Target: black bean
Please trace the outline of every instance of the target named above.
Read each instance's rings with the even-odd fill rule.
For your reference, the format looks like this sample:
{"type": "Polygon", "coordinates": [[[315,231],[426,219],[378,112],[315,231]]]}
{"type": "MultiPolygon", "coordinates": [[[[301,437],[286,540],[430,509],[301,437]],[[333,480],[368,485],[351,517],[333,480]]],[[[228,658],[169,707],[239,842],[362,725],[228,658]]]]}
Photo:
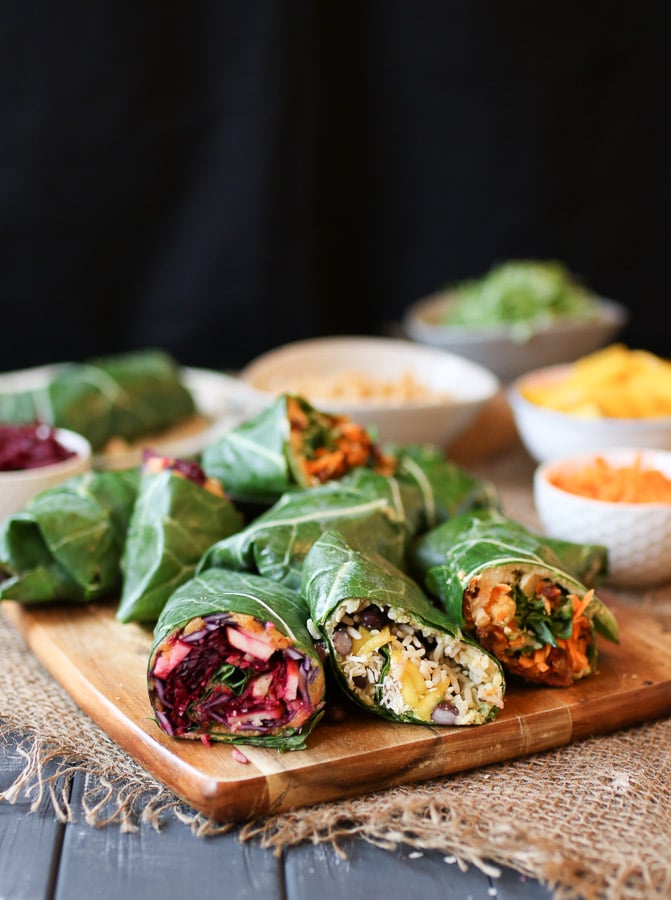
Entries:
{"type": "Polygon", "coordinates": [[[352,650],[352,639],[345,628],[339,628],[334,631],[332,638],[332,642],[335,649],[339,654],[345,656],[352,650]]]}
{"type": "Polygon", "coordinates": [[[374,605],[370,605],[361,611],[358,615],[360,623],[370,630],[374,629],[381,630],[389,621],[383,610],[374,605]]]}

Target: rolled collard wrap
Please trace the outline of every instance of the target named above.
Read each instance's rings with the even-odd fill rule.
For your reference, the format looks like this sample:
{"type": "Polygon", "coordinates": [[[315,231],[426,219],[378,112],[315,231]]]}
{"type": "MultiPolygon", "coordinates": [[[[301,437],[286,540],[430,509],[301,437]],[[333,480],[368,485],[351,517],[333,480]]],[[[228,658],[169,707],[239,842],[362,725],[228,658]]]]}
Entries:
{"type": "Polygon", "coordinates": [[[196,462],[165,457],[151,452],[145,452],[138,495],[129,524],[122,561],[123,581],[120,603],[115,616],[122,622],[137,621],[155,623],[165,603],[174,590],[193,576],[201,556],[212,544],[241,529],[244,521],[217,479],[207,477],[196,462]]]}
{"type": "MultiPolygon", "coordinates": [[[[514,534],[516,547],[534,553],[553,566],[563,570],[588,587],[594,587],[603,581],[608,572],[609,561],[607,548],[603,545],[579,543],[538,534],[527,528],[521,523],[502,514],[498,508],[492,507],[488,509],[483,507],[472,509],[472,521],[480,523],[478,527],[485,531],[489,539],[500,537],[504,543],[509,542],[514,534]]],[[[413,575],[422,580],[430,568],[444,563],[446,550],[452,546],[456,529],[440,523],[415,541],[409,554],[409,567],[413,575]]],[[[471,520],[466,517],[462,522],[471,520]]]]}
{"type": "Polygon", "coordinates": [[[414,581],[378,554],[352,546],[342,534],[334,530],[319,537],[305,559],[301,590],[310,610],[310,629],[324,643],[330,668],[346,694],[365,709],[390,720],[423,724],[475,725],[490,721],[503,705],[505,682],[500,664],[433,605],[414,581]]]}
{"type": "Polygon", "coordinates": [[[343,416],[318,411],[302,397],[283,394],[270,406],[249,420],[232,429],[202,452],[202,465],[207,474],[219,478],[234,499],[254,500],[270,505],[291,489],[311,487],[340,478],[355,467],[365,467],[385,473],[393,471],[395,463],[381,452],[366,429],[343,416]]]}
{"type": "Polygon", "coordinates": [[[424,582],[429,592],[439,600],[452,620],[459,623],[500,660],[506,672],[530,682],[559,687],[567,686],[594,672],[597,659],[597,632],[611,641],[618,641],[618,627],[614,616],[594,591],[564,569],[555,553],[543,540],[519,524],[494,513],[464,513],[417,540],[412,553],[412,572],[424,571],[424,582]],[[442,546],[442,562],[431,564],[439,542],[442,546]]]}
{"type": "Polygon", "coordinates": [[[129,523],[139,486],[139,467],[112,472],[88,472],[47,490],[32,499],[24,510],[7,518],[0,527],[0,599],[11,599],[26,604],[65,600],[85,602],[100,599],[118,592],[121,586],[121,559],[129,523]]]}
{"type": "Polygon", "coordinates": [[[160,728],[173,737],[269,747],[284,751],[304,749],[307,737],[323,714],[325,698],[325,677],[321,660],[306,627],[307,610],[299,594],[256,575],[212,569],[182,585],[170,598],[156,624],[148,666],[148,688],[150,701],[160,728]]]}
{"type": "Polygon", "coordinates": [[[156,434],[179,421],[194,415],[196,408],[194,398],[182,381],[179,367],[171,356],[160,350],[149,349],[111,356],[92,358],[82,363],[69,363],[58,367],[50,381],[43,388],[0,396],[0,407],[5,421],[42,421],[57,427],[67,428],[86,436],[95,451],[103,450],[109,440],[116,438],[129,442],[147,435],[156,434]]]}
{"type": "Polygon", "coordinates": [[[332,482],[308,490],[289,492],[241,531],[216,543],[205,552],[197,568],[197,574],[213,567],[255,572],[297,590],[300,586],[303,561],[310,548],[323,532],[335,528],[342,530],[352,541],[364,544],[398,565],[402,565],[408,540],[404,508],[396,486],[393,482],[372,472],[362,470],[355,485],[332,482]]]}

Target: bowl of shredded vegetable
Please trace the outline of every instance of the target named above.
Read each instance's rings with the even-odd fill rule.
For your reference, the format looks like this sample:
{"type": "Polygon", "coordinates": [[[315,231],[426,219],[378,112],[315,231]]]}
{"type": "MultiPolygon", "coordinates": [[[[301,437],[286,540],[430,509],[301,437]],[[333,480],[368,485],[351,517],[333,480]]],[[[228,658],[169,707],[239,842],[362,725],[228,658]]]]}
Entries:
{"type": "Polygon", "coordinates": [[[596,450],[589,453],[541,463],[535,470],[533,486],[535,506],[540,520],[548,535],[567,540],[604,545],[608,552],[608,583],[624,587],[653,587],[671,580],[671,452],[639,447],[619,447],[596,450]]]}
{"type": "Polygon", "coordinates": [[[81,435],[67,429],[56,428],[42,423],[0,423],[0,521],[10,515],[23,509],[34,496],[70,478],[83,473],[91,467],[92,452],[90,443],[81,435]]]}
{"type": "Polygon", "coordinates": [[[407,308],[403,321],[403,329],[411,339],[459,354],[488,367],[502,380],[508,382],[525,372],[539,367],[569,362],[606,344],[616,336],[628,321],[628,312],[622,304],[598,296],[583,285],[563,264],[553,261],[513,260],[494,267],[482,277],[462,281],[418,301],[407,308]]]}
{"type": "Polygon", "coordinates": [[[568,364],[541,368],[524,374],[507,387],[507,395],[519,435],[530,455],[539,462],[604,447],[642,446],[671,451],[671,362],[644,350],[631,349],[622,344],[612,344],[568,364]]]}

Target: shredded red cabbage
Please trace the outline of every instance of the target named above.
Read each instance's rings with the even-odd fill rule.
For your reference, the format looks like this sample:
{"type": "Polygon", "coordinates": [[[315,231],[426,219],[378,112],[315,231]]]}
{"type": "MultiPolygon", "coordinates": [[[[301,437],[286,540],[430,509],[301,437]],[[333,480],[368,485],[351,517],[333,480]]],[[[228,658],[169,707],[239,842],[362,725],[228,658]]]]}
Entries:
{"type": "Polygon", "coordinates": [[[166,457],[150,449],[143,450],[143,467],[148,470],[152,461],[160,461],[160,469],[167,469],[178,472],[186,478],[194,482],[199,485],[204,486],[206,481],[206,476],[204,470],[196,461],[178,458],[166,457]]]}
{"type": "Polygon", "coordinates": [[[206,732],[218,724],[233,733],[275,733],[294,719],[299,709],[303,711],[302,719],[312,712],[308,686],[312,668],[309,660],[292,648],[276,652],[266,661],[252,659],[232,646],[227,639],[226,617],[214,615],[205,619],[205,628],[178,638],[191,646],[190,652],[162,678],[150,672],[151,687],[160,702],[156,717],[164,731],[171,735],[206,732]],[[234,689],[217,675],[223,665],[235,669],[239,676],[239,688],[234,689]],[[292,667],[298,686],[287,697],[287,687],[292,667]]]}

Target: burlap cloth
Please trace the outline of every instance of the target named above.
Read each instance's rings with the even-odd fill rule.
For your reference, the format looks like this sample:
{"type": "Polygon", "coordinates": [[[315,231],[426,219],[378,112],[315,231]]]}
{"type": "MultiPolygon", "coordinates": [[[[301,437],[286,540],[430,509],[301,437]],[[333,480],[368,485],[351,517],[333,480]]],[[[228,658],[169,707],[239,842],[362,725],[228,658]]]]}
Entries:
{"type": "MultiPolygon", "coordinates": [[[[196,833],[207,837],[236,828],[241,840],[254,840],[277,851],[304,841],[337,843],[345,836],[358,836],[390,851],[401,844],[455,856],[462,865],[474,864],[495,877],[500,863],[543,881],[558,897],[609,898],[671,898],[671,720],[664,720],[514,761],[411,786],[395,788],[351,800],[327,803],[242,824],[212,822],[184,805],[121,750],[81,712],[38,663],[9,624],[0,615],[0,713],[3,737],[18,731],[24,736],[19,752],[25,756],[24,772],[1,797],[6,803],[29,797],[35,809],[48,795],[59,818],[70,821],[80,816],[95,827],[116,825],[128,831],[147,821],[159,829],[166,816],[175,815],[196,833]],[[69,786],[75,772],[85,772],[86,786],[80,810],[70,807],[69,786]]],[[[472,469],[492,477],[500,490],[506,514],[535,525],[530,489],[531,461],[516,450],[472,469]]],[[[620,598],[654,608],[671,623],[671,586],[660,591],[620,598]]]]}

